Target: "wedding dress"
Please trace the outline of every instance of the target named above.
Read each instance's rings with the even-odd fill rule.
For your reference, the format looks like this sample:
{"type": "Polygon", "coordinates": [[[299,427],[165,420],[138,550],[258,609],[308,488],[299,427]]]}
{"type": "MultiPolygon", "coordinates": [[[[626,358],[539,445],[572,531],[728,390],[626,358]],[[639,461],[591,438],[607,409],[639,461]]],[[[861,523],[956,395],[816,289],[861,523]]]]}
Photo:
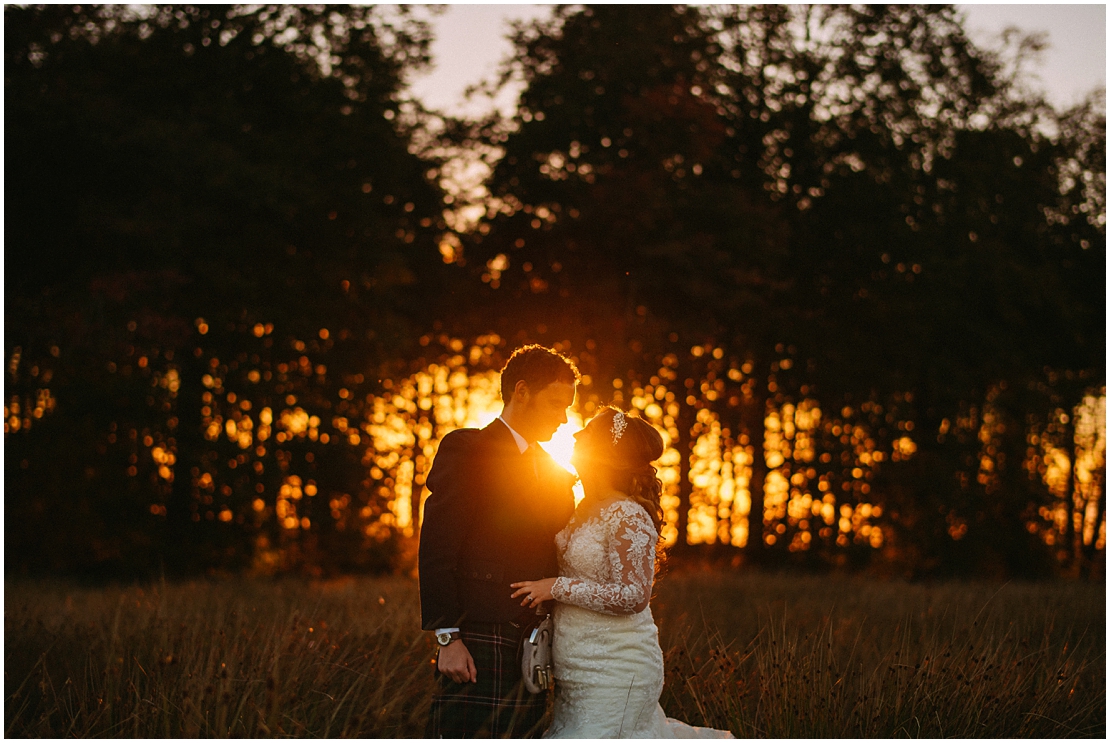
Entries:
{"type": "Polygon", "coordinates": [[[544,738],[732,738],[731,732],[695,727],[666,716],[658,702],[664,683],[662,651],[648,602],[652,585],[657,534],[649,516],[641,506],[623,496],[602,502],[596,512],[576,515],[556,537],[560,574],[551,591],[555,599],[553,649],[556,684],[553,724],[545,733],[544,738]]]}

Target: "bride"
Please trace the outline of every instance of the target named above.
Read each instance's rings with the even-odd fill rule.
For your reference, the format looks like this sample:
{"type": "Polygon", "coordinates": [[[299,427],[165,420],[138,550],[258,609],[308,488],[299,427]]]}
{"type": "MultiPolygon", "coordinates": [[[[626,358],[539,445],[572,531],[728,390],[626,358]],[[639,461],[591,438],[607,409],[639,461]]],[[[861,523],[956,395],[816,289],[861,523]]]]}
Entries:
{"type": "Polygon", "coordinates": [[[535,607],[546,600],[555,599],[553,653],[556,682],[553,722],[544,738],[732,738],[730,732],[691,726],[666,716],[658,702],[663,686],[663,658],[649,605],[661,522],[660,483],[651,462],[661,457],[665,445],[653,426],[614,408],[604,408],[577,436],[572,462],[581,477],[585,495],[570,522],[556,537],[560,577],[512,584],[514,598],[523,596],[522,605],[535,607]]]}

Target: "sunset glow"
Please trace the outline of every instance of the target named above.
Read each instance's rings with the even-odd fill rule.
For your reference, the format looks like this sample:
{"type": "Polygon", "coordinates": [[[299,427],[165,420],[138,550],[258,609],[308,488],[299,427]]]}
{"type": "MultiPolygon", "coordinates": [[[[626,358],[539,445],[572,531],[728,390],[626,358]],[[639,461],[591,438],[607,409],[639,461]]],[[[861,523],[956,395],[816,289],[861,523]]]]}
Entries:
{"type": "MultiPolygon", "coordinates": [[[[575,440],[574,435],[584,427],[580,414],[573,410],[568,412],[568,422],[561,426],[548,442],[543,442],[539,445],[561,466],[573,474],[578,475],[571,463],[575,440]]],[[[584,496],[581,483],[577,482],[574,487],[576,505],[584,496]]]]}
{"type": "Polygon", "coordinates": [[[540,443],[541,447],[561,466],[573,474],[577,474],[571,463],[571,459],[575,442],[574,435],[583,429],[583,423],[581,417],[578,413],[571,411],[568,415],[568,422],[560,427],[549,441],[540,443]]]}
{"type": "MultiPolygon", "coordinates": [[[[702,380],[700,394],[676,395],[676,390],[697,390],[698,384],[674,374],[677,358],[667,357],[656,375],[645,381],[613,380],[613,402],[652,424],[664,437],[665,452],[656,465],[663,486],[664,545],[677,543],[681,479],[687,476],[690,486],[685,539],[690,544],[724,543],[742,549],[753,539],[801,552],[819,544],[883,546],[889,536],[871,488],[875,467],[916,457],[918,436],[912,420],[899,421],[897,406],[865,402],[858,407],[824,412],[815,400],[785,401],[769,407],[763,422],[761,453],[748,432],[732,430],[708,405],[721,391],[720,377],[751,385],[750,368],[727,368],[719,377],[702,380]],[[677,443],[683,405],[696,408],[688,435],[691,456],[685,474],[677,443]],[[761,497],[753,498],[751,479],[759,456],[765,471],[761,497]],[[871,421],[893,426],[885,440],[871,421]]],[[[363,448],[367,492],[327,494],[330,518],[343,528],[356,528],[372,539],[386,539],[394,532],[414,537],[420,521],[426,481],[441,437],[455,428],[488,426],[502,411],[496,353],[502,339],[491,334],[468,346],[453,338],[443,342],[450,353],[407,377],[383,382],[383,394],[369,396],[361,413],[321,417],[306,410],[295,395],[287,394],[277,406],[257,406],[222,387],[227,368],[213,357],[202,397],[201,421],[209,443],[227,447],[229,469],[264,475],[267,449],[276,446],[279,462],[289,462],[284,446],[306,441],[363,448]],[[375,497],[385,504],[385,510],[372,506],[375,497]]],[[[1029,453],[1023,467],[1047,484],[1056,502],[1042,505],[1027,527],[1049,546],[1062,545],[1070,528],[1088,545],[1105,547],[1105,520],[1098,509],[1105,458],[1105,395],[1089,395],[1071,412],[1057,409],[1043,430],[1028,432],[1029,453]]],[[[199,500],[197,517],[225,523],[250,519],[260,524],[273,519],[290,536],[313,527],[307,512],[319,486],[313,479],[289,472],[269,499],[261,481],[254,484],[248,512],[236,515],[226,501],[233,489],[215,469],[194,475],[199,500]]],[[[989,399],[941,425],[940,436],[963,435],[980,441],[978,483],[990,491],[997,475],[1002,424],[989,399]]],[[[173,483],[177,454],[168,434],[156,431],[126,431],[136,450],[126,474],[138,477],[141,445],[154,482],[164,489],[173,483]]],[[[541,447],[571,474],[574,437],[602,403],[586,381],[565,424],[541,447]]],[[[34,398],[13,397],[3,406],[7,433],[22,432],[53,410],[55,400],[45,385],[34,398]]],[[[180,376],[172,363],[161,369],[149,363],[143,369],[170,401],[176,396],[180,376]]],[[[955,542],[965,538],[970,524],[954,512],[948,516],[947,533],[955,542]]],[[[695,347],[692,357],[720,358],[713,348],[695,347]]],[[[165,506],[154,502],[149,513],[164,517],[165,506]]],[[[583,496],[581,483],[575,484],[576,504],[583,496]]],[[[9,365],[18,369],[21,359],[14,353],[9,365]]]]}

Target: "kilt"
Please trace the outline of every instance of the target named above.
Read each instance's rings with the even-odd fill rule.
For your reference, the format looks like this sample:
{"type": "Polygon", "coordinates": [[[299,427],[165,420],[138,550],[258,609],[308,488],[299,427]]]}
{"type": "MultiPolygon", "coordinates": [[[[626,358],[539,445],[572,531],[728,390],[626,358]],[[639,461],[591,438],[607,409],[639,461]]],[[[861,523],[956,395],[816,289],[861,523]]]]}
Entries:
{"type": "Polygon", "coordinates": [[[507,622],[498,624],[473,623],[465,624],[460,628],[460,637],[474,659],[477,675],[477,683],[455,683],[436,670],[437,687],[432,700],[430,715],[425,735],[429,738],[507,737],[512,738],[537,737],[543,732],[547,693],[531,694],[523,686],[520,663],[520,647],[525,629],[507,622]]]}

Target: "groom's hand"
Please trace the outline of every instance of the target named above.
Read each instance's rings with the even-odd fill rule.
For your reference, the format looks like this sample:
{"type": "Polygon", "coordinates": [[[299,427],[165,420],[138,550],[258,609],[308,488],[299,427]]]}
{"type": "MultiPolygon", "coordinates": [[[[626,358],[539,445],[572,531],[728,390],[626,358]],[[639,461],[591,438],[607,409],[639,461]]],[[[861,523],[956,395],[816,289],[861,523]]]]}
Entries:
{"type": "Polygon", "coordinates": [[[456,640],[448,645],[440,648],[438,652],[437,666],[439,671],[456,683],[476,682],[477,678],[475,662],[462,640],[456,640]]]}

